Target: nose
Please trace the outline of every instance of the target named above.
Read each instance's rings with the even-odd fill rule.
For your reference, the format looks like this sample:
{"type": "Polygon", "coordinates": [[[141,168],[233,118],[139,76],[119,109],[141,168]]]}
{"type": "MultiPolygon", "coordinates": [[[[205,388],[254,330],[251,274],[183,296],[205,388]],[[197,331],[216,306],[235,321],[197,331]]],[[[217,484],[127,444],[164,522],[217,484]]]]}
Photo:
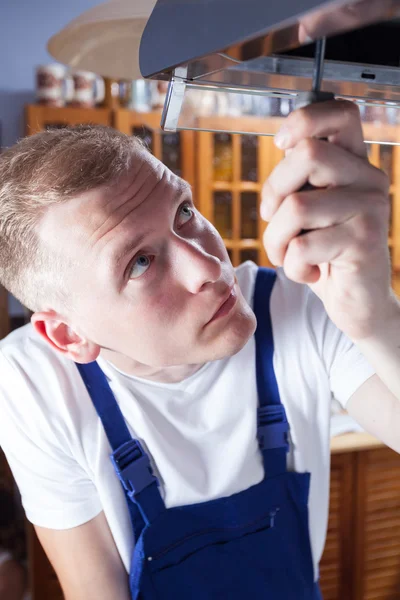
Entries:
{"type": "Polygon", "coordinates": [[[174,254],[173,261],[175,270],[176,268],[177,277],[191,293],[198,293],[209,283],[214,283],[221,277],[222,269],[221,260],[217,257],[209,253],[196,242],[192,240],[188,240],[177,236],[174,241],[174,254]]]}

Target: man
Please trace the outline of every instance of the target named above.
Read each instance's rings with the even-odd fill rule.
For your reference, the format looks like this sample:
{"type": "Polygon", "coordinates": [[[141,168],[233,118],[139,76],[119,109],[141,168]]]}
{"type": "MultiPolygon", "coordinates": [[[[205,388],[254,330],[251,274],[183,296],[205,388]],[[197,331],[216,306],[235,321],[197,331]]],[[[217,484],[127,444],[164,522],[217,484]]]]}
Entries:
{"type": "Polygon", "coordinates": [[[105,128],[83,128],[46,132],[25,140],[2,156],[0,166],[1,280],[33,313],[31,324],[11,334],[1,344],[1,404],[0,439],[21,491],[24,507],[59,577],[67,600],[119,598],[223,598],[262,597],[286,600],[319,598],[318,564],[323,549],[328,513],[330,400],[333,394],[366,429],[398,452],[400,416],[400,306],[390,287],[390,264],[387,245],[389,213],[388,179],[368,162],[357,108],[349,102],[338,101],[314,105],[291,114],[275,142],[288,153],[264,185],[262,214],[269,223],[265,237],[266,250],[277,271],[259,271],[251,262],[233,270],[219,234],[194,208],[190,188],[133,140],[105,128]],[[298,192],[307,181],[319,189],[298,192]]]}

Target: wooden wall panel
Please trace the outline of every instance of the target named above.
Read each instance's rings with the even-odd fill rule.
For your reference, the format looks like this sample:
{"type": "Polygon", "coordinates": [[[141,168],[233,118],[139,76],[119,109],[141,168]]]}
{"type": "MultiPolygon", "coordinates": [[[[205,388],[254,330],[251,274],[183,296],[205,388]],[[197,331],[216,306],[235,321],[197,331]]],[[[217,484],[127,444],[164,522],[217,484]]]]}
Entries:
{"type": "Polygon", "coordinates": [[[320,581],[324,600],[343,600],[352,598],[353,578],[354,542],[351,534],[353,525],[352,520],[353,516],[352,501],[354,493],[354,478],[357,453],[345,453],[332,455],[330,489],[330,505],[327,537],[324,551],[320,566],[320,581]]]}
{"type": "Polygon", "coordinates": [[[400,596],[400,455],[387,448],[383,448],[364,452],[359,454],[357,466],[357,560],[356,587],[354,600],[399,600],[400,596]]]}

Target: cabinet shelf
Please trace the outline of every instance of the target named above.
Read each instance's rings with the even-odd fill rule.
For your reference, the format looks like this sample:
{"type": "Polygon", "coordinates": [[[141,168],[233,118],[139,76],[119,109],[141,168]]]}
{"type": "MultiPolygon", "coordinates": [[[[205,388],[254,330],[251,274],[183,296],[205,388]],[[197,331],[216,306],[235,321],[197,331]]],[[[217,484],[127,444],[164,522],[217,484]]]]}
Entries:
{"type": "Polygon", "coordinates": [[[263,245],[258,240],[252,239],[243,239],[235,241],[230,239],[223,239],[225,246],[229,249],[237,248],[242,249],[254,249],[258,250],[263,248],[263,245]]]}
{"type": "Polygon", "coordinates": [[[260,192],[263,186],[259,183],[256,183],[244,181],[234,182],[236,183],[231,183],[227,181],[212,181],[212,189],[216,191],[227,191],[260,192]]]}

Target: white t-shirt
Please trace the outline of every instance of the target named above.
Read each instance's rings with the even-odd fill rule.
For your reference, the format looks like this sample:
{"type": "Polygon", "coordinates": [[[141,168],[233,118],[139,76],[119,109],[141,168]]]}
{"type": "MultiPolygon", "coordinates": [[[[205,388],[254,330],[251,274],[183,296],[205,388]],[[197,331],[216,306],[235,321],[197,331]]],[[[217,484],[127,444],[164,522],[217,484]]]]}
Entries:
{"type": "MultiPolygon", "coordinates": [[[[22,500],[28,519],[36,525],[57,529],[71,528],[87,522],[103,509],[124,564],[128,571],[134,540],[124,493],[109,458],[110,448],[103,428],[74,363],[58,354],[27,325],[15,331],[0,343],[0,440],[22,495],[22,500]]],[[[232,357],[205,364],[199,371],[180,383],[162,384],[126,375],[100,357],[98,361],[109,381],[132,435],[141,441],[150,454],[154,470],[161,483],[161,492],[167,507],[201,502],[233,494],[260,482],[263,477],[263,467],[256,436],[257,392],[255,366],[255,342],[253,336],[242,350],[232,357]]],[[[344,406],[350,396],[375,372],[357,348],[329,319],[321,301],[306,285],[294,283],[286,277],[282,268],[278,268],[270,305],[274,340],[274,367],[282,403],[285,407],[291,430],[291,450],[288,461],[289,467],[299,472],[310,471],[312,475],[309,503],[311,540],[316,576],[325,541],[328,513],[330,459],[330,405],[333,396],[344,406]]],[[[237,277],[245,298],[252,305],[257,266],[247,261],[236,270],[237,277]]]]}

